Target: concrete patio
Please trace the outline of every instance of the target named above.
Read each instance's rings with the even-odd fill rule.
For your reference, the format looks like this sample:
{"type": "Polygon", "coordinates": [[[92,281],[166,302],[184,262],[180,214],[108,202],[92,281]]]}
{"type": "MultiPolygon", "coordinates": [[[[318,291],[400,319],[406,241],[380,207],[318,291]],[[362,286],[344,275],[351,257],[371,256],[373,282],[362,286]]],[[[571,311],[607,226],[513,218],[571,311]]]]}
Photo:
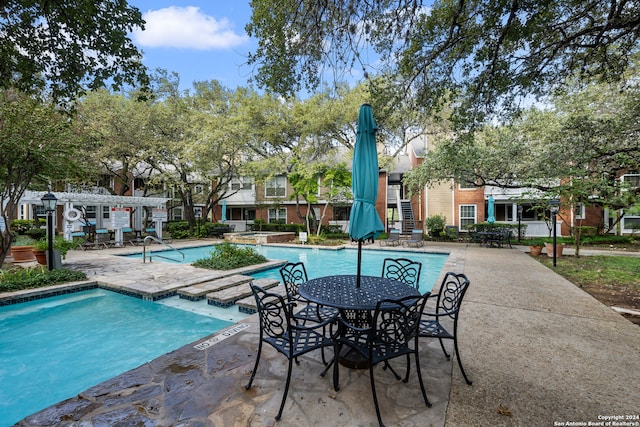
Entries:
{"type": "MultiPolygon", "coordinates": [[[[640,328],[627,320],[519,250],[427,244],[418,251],[447,251],[451,253],[444,270],[466,273],[472,284],[463,303],[460,330],[460,354],[473,385],[466,385],[455,362],[446,360],[436,341],[422,341],[421,352],[422,371],[433,408],[424,407],[414,370],[407,385],[379,367],[375,372],[383,419],[388,426],[539,426],[612,421],[612,416],[628,417],[616,420],[640,426],[638,403],[640,399],[640,328]]],[[[258,333],[255,315],[222,332],[181,348],[22,420],[18,426],[72,425],[77,426],[307,426],[377,426],[367,371],[341,369],[341,391],[334,393],[330,378],[320,378],[320,355],[313,353],[300,359],[300,364],[294,367],[290,391],[281,422],[273,420],[280,404],[286,372],[286,359],[266,348],[251,391],[244,388],[255,360],[258,333]]],[[[123,280],[123,261],[109,255],[119,249],[72,253],[66,263],[88,270],[93,280],[123,280]]],[[[135,265],[127,261],[126,272],[130,278],[132,270],[152,284],[175,276],[174,268],[155,262],[152,269],[138,260],[135,265]]],[[[403,365],[399,359],[393,366],[403,365]]]]}

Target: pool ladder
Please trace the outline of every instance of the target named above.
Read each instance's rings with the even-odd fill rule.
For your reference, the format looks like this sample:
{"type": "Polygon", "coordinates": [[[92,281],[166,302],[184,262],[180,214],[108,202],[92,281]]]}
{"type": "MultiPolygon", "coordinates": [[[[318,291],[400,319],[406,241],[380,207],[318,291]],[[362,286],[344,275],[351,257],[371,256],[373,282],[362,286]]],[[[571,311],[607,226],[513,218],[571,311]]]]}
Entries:
{"type": "Polygon", "coordinates": [[[157,254],[152,256],[151,251],[148,258],[150,263],[152,262],[152,258],[153,256],[171,261],[184,261],[185,257],[184,253],[181,251],[164,242],[160,239],[154,236],[149,236],[144,237],[143,244],[143,263],[146,263],[147,259],[147,249],[148,243],[154,242],[154,241],[160,244],[164,245],[173,251],[177,252],[181,256],[181,260],[176,260],[176,259],[157,254]]]}

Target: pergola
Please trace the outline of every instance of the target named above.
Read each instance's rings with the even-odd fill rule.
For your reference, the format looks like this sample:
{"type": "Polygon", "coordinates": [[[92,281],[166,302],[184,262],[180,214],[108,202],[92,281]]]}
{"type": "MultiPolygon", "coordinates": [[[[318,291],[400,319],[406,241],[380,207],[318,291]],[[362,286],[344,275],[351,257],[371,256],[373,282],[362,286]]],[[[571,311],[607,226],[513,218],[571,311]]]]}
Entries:
{"type": "MultiPolygon", "coordinates": [[[[166,208],[166,204],[171,198],[159,197],[121,196],[116,195],[92,193],[58,192],[53,192],[58,201],[58,205],[63,206],[64,211],[70,210],[76,206],[108,206],[112,208],[138,208],[149,207],[162,209],[166,208]]],[[[48,191],[26,191],[20,200],[20,204],[42,205],[41,199],[48,191]]],[[[66,225],[65,230],[65,238],[71,239],[72,223],[65,219],[66,225]]],[[[162,235],[162,220],[156,220],[156,230],[160,238],[162,235]]],[[[122,241],[122,229],[116,227],[116,241],[122,241]]]]}

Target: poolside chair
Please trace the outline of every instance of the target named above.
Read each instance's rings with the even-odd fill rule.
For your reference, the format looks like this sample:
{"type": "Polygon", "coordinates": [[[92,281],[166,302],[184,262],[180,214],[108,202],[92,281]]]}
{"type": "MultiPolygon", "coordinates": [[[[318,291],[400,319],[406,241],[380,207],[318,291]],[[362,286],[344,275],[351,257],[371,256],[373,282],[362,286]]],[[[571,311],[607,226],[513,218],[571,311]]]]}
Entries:
{"type": "Polygon", "coordinates": [[[386,239],[379,240],[380,246],[396,246],[400,244],[400,230],[394,229],[390,229],[389,232],[388,238],[386,239]]]}
{"type": "Polygon", "coordinates": [[[171,235],[167,232],[163,231],[163,235],[161,239],[157,233],[155,228],[146,228],[145,231],[145,237],[147,236],[151,236],[159,240],[164,243],[171,243],[172,239],[171,235]]]}
{"type": "Polygon", "coordinates": [[[322,306],[308,301],[302,298],[298,292],[298,287],[309,280],[306,271],[303,261],[295,263],[287,263],[280,268],[280,273],[286,292],[287,299],[290,303],[294,303],[302,309],[296,311],[293,316],[297,320],[304,322],[308,321],[317,322],[321,322],[325,319],[334,316],[338,311],[334,308],[322,306]]]}
{"type": "MultiPolygon", "coordinates": [[[[340,326],[335,354],[339,355],[343,346],[348,346],[368,359],[371,387],[376,413],[380,426],[384,426],[378,402],[375,384],[374,366],[382,362],[387,366],[388,361],[395,358],[406,356],[406,372],[403,382],[408,382],[410,370],[410,354],[414,355],[418,377],[423,398],[427,407],[431,407],[426,392],[422,378],[419,359],[418,330],[421,314],[429,293],[419,297],[411,296],[396,300],[390,299],[379,301],[376,306],[370,326],[364,326],[350,323],[346,316],[339,316],[338,321],[340,326]]],[[[336,360],[334,364],[334,389],[339,392],[339,364],[336,360]]]]}
{"type": "Polygon", "coordinates": [[[422,230],[418,229],[413,229],[411,233],[411,237],[403,243],[403,245],[410,246],[421,247],[424,245],[423,234],[422,230]]]}
{"type": "Polygon", "coordinates": [[[122,228],[123,238],[123,246],[129,243],[133,246],[135,246],[139,243],[143,242],[136,234],[133,229],[129,227],[124,227],[126,228],[122,228]]]}
{"type": "Polygon", "coordinates": [[[454,348],[460,369],[467,384],[472,384],[463,368],[459,352],[457,335],[459,312],[462,301],[470,283],[469,279],[463,274],[458,274],[451,272],[447,272],[444,278],[437,296],[435,312],[430,313],[424,312],[420,322],[419,337],[430,338],[438,338],[442,349],[448,360],[450,356],[446,350],[443,343],[442,339],[451,339],[454,343],[454,348]],[[453,320],[453,328],[451,332],[444,327],[442,323],[442,318],[448,318],[453,320]]]}
{"type": "Polygon", "coordinates": [[[331,347],[335,348],[334,339],[318,331],[336,321],[337,314],[333,317],[327,319],[320,323],[312,323],[311,326],[302,325],[293,318],[293,303],[286,303],[283,297],[274,293],[269,293],[260,287],[251,283],[250,286],[256,301],[259,320],[259,344],[254,368],[245,389],[249,390],[255,377],[260,360],[263,343],[269,344],[288,359],[288,366],[287,377],[281,404],[275,419],[280,420],[290,384],[293,361],[300,356],[312,351],[326,347],[331,347]]]}
{"type": "Polygon", "coordinates": [[[94,244],[96,248],[107,248],[115,246],[115,241],[111,237],[111,233],[106,229],[96,229],[95,235],[95,239],[94,244]]]}
{"type": "Polygon", "coordinates": [[[419,262],[404,258],[393,259],[391,258],[386,258],[383,262],[381,277],[392,279],[399,281],[419,289],[419,283],[422,264],[419,262]]]}

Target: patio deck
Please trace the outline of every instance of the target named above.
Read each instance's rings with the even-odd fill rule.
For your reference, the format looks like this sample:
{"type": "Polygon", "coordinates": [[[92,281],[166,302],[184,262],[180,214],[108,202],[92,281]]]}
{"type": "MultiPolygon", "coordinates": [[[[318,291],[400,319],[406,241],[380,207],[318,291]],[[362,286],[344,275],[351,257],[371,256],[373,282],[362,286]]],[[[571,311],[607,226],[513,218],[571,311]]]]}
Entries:
{"type": "MultiPolygon", "coordinates": [[[[382,416],[387,426],[551,425],[570,422],[597,422],[608,416],[639,416],[637,402],[640,398],[640,331],[638,327],[517,249],[494,249],[426,244],[417,251],[451,251],[445,269],[464,273],[471,279],[471,286],[463,303],[460,325],[460,348],[465,368],[474,384],[467,387],[457,367],[445,359],[436,341],[422,341],[421,360],[427,393],[434,405],[430,408],[424,407],[414,371],[408,384],[397,381],[390,372],[376,371],[376,380],[386,385],[379,388],[382,416]]],[[[267,346],[251,391],[244,388],[253,366],[258,336],[256,316],[251,316],[232,328],[181,348],[92,388],[73,398],[32,415],[20,422],[21,426],[77,425],[272,426],[280,402],[286,371],[286,359],[267,346]]],[[[293,367],[292,382],[280,426],[377,426],[367,371],[341,369],[341,391],[334,393],[330,377],[320,378],[320,355],[313,353],[300,359],[300,365],[293,367]]],[[[107,256],[113,249],[97,252],[72,254],[66,262],[94,271],[93,277],[116,281],[123,268],[107,256]]],[[[149,270],[142,275],[156,286],[161,278],[160,263],[154,263],[153,278],[149,270]]],[[[127,277],[131,277],[134,266],[127,263],[127,277]]],[[[640,419],[628,420],[640,424],[640,419]]]]}

